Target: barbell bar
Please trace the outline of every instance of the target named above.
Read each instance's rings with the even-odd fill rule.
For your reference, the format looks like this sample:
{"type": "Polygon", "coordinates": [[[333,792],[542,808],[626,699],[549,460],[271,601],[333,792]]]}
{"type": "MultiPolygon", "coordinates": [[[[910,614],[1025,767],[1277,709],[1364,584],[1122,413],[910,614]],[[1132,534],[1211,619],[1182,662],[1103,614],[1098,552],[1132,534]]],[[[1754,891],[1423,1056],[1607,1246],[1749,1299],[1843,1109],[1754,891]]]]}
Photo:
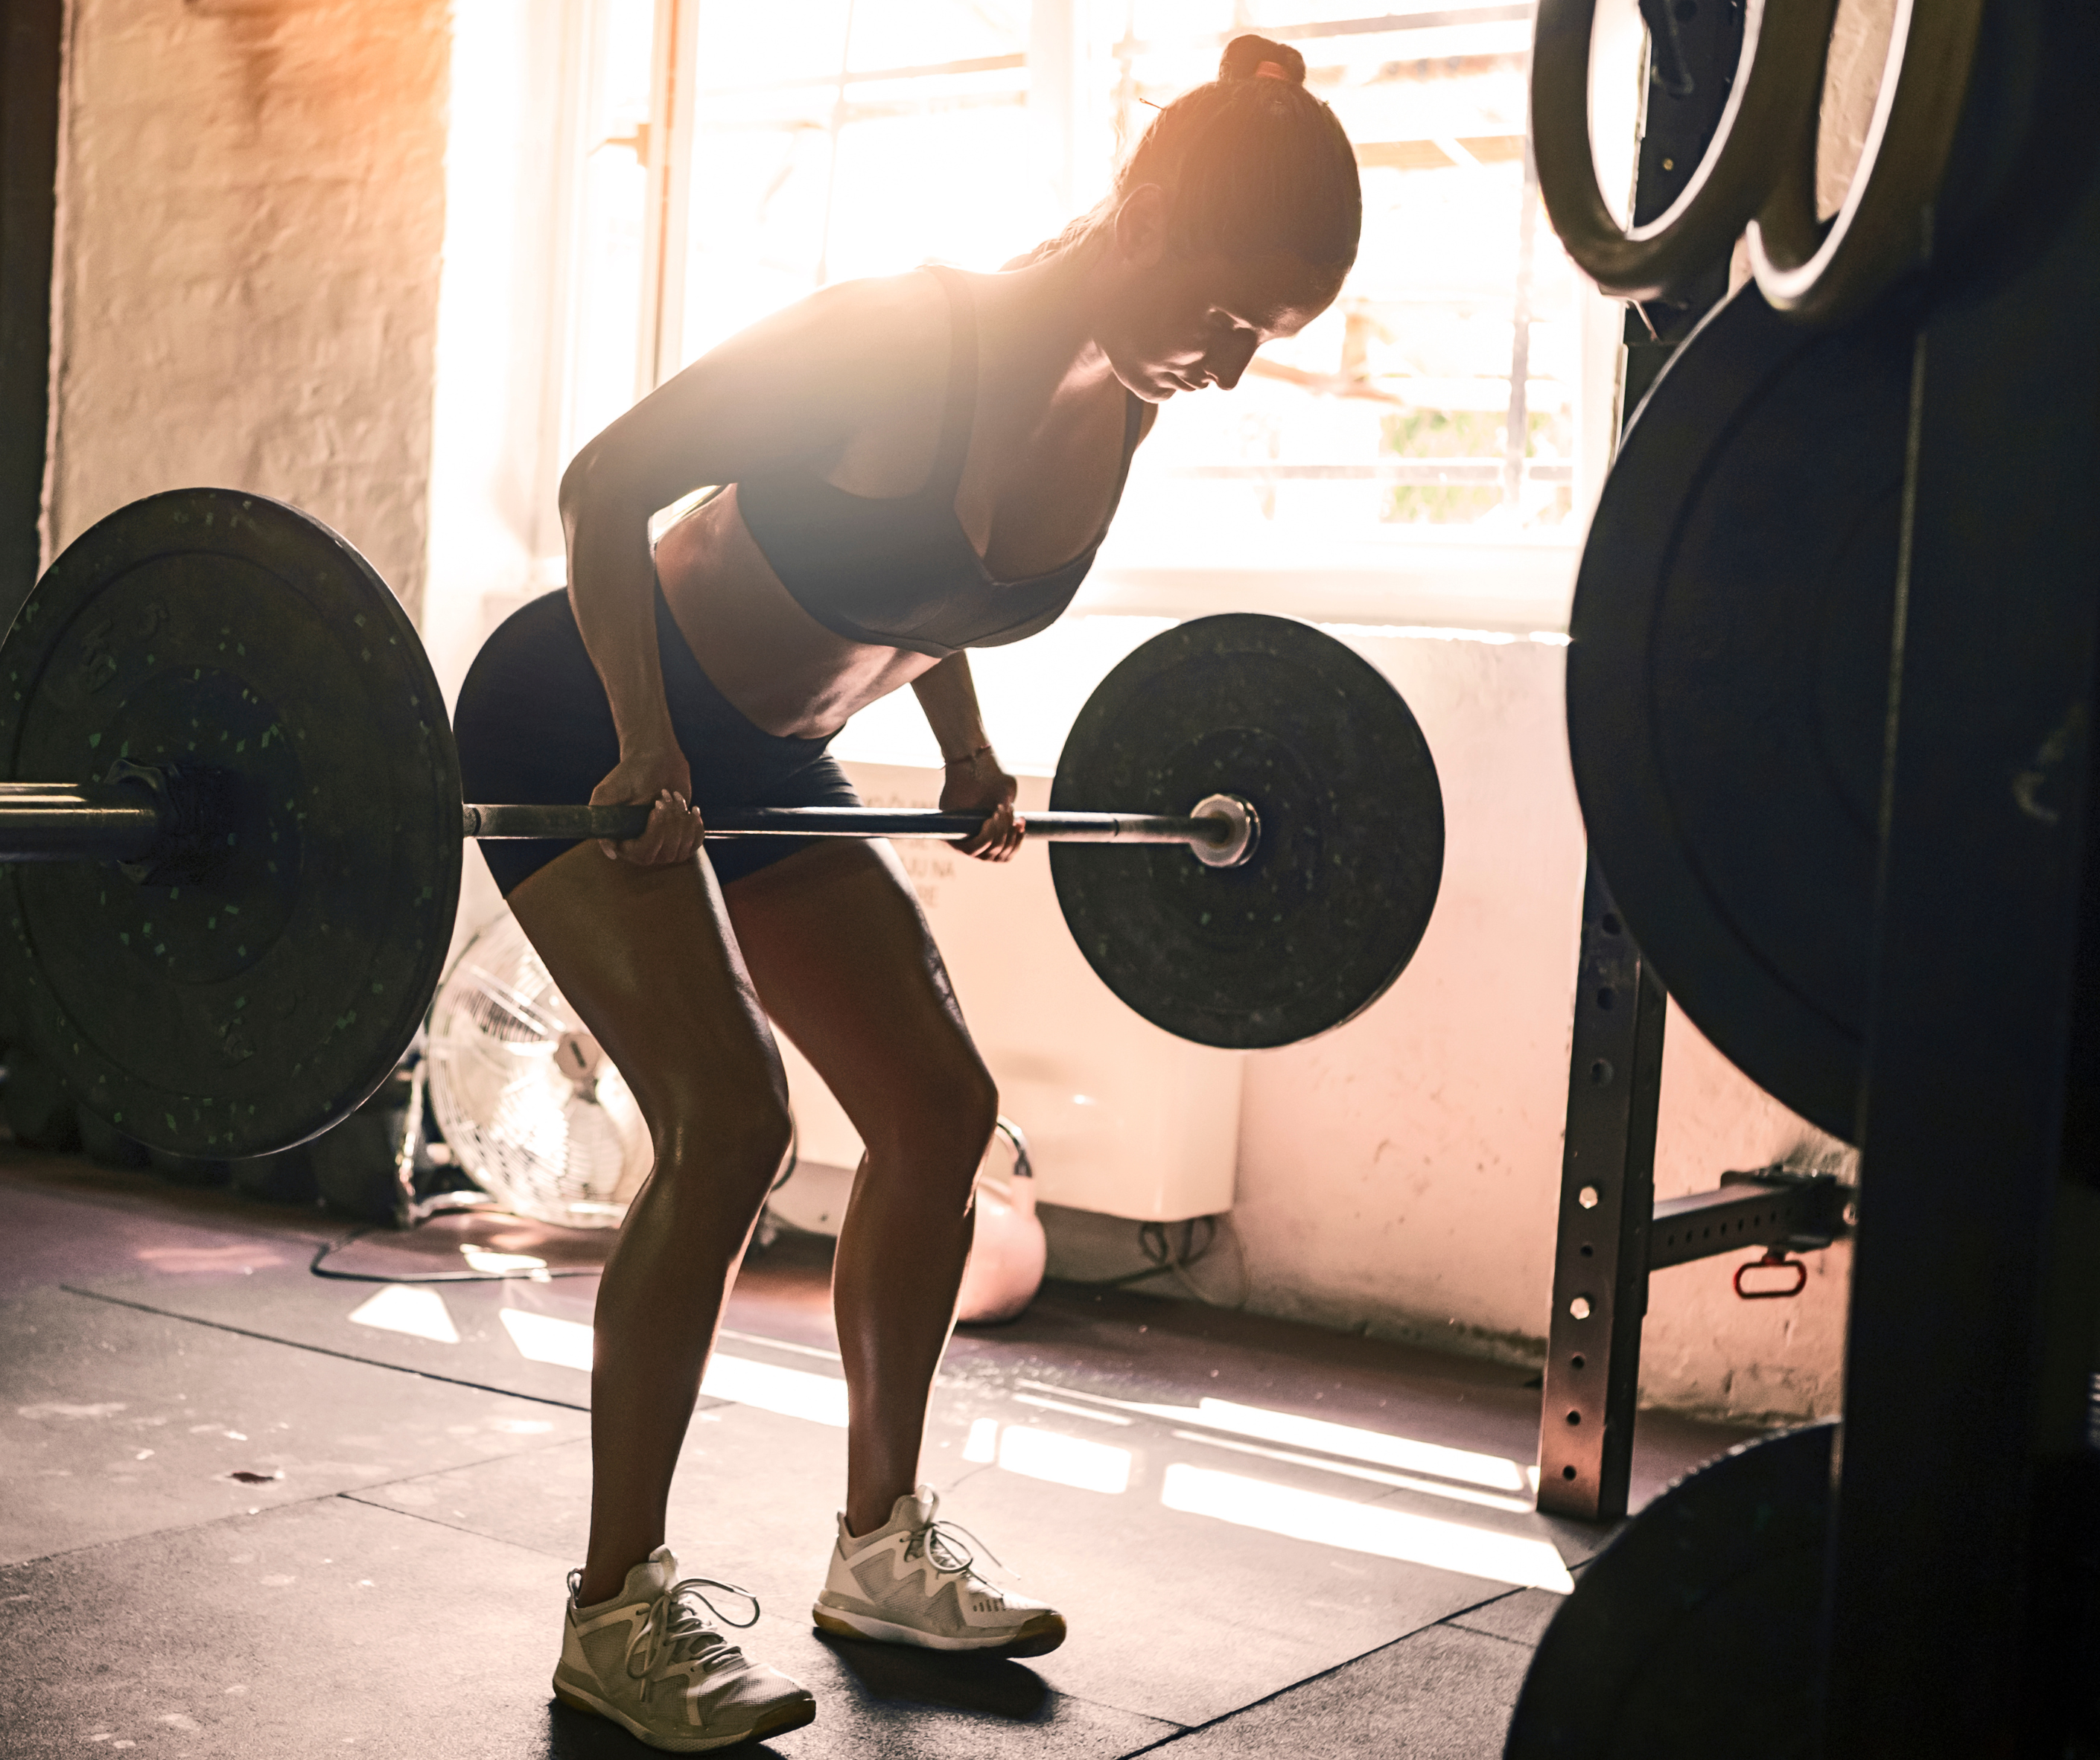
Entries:
{"type": "MultiPolygon", "coordinates": [[[[99,521],[54,559],[0,649],[0,984],[19,1026],[88,1111],[152,1148],[227,1159],[289,1147],[329,1128],[372,1093],[413,1040],[449,955],[466,840],[626,838],[642,830],[647,807],[463,802],[459,758],[437,682],[414,628],[389,587],[348,543],[298,509],[243,492],[200,487],[150,496],[99,521]]],[[[1337,640],[1291,620],[1235,613],[1190,620],[1145,642],[1104,679],[1073,724],[1044,811],[1019,815],[1024,836],[1047,840],[1055,894],[1079,951],[1111,990],[1150,1022],[1196,1043],[1242,1050],[1291,1043],[1342,1024],[1385,991],[1413,955],[1433,909],[1443,862],[1443,811],[1433,760],[1405,702],[1375,668],[1337,640]]],[[[702,802],[707,836],[969,838],[982,815],[877,809],[735,808],[702,802]]]]}
{"type": "MultiPolygon", "coordinates": [[[[1199,801],[1186,816],[1086,810],[1017,814],[1016,823],[1024,837],[1065,843],[1185,845],[1207,867],[1236,867],[1251,858],[1260,836],[1259,818],[1250,803],[1236,795],[1215,794],[1199,801]]],[[[707,840],[774,836],[850,839],[967,840],[982,828],[983,814],[865,808],[778,808],[709,812],[703,814],[707,840]]],[[[465,836],[482,840],[607,838],[620,841],[640,835],[651,812],[647,806],[467,805],[463,808],[465,836]]]]}
{"type": "MultiPolygon", "coordinates": [[[[0,862],[94,861],[150,864],[178,837],[210,839],[227,826],[179,827],[165,801],[135,781],[78,783],[0,783],[0,862]]],[[[1187,845],[1206,866],[1231,867],[1251,858],[1259,836],[1259,818],[1249,804],[1238,796],[1215,794],[1185,816],[1073,811],[1017,815],[1017,823],[1026,837],[1068,842],[1187,845]]],[[[708,839],[774,836],[964,840],[977,834],[986,821],[982,814],[874,809],[788,808],[721,812],[705,816],[708,839]]],[[[642,834],[651,814],[647,805],[532,804],[464,805],[461,835],[479,840],[631,839],[642,834]]]]}

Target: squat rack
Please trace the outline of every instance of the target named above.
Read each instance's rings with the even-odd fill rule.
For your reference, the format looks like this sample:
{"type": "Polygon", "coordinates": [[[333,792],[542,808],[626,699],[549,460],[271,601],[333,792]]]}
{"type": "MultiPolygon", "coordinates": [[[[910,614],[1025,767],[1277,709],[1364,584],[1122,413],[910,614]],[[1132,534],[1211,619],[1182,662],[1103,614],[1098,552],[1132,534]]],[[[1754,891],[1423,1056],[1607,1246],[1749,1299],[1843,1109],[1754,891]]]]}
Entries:
{"type": "MultiPolygon", "coordinates": [[[[1590,1521],[1614,1521],[1627,1514],[1642,1330],[1651,1272],[1748,1247],[1762,1247],[1776,1265],[1789,1253],[1822,1249],[1844,1232],[1851,1191],[1835,1176],[1772,1167],[1723,1174],[1718,1189],[1656,1202],[1653,1171],[1667,996],[1620,917],[1595,858],[1588,865],[1583,902],[1546,1364],[1542,1379],[1538,1506],[1549,1513],[1590,1521]]],[[[1743,45],[1741,0],[1727,3],[1692,9],[1644,6],[1653,46],[1636,181],[1635,219],[1644,223],[1666,211],[1687,186],[1718,124],[1743,45]]],[[[1727,291],[1728,264],[1718,262],[1683,304],[1635,306],[1626,313],[1621,418],[1633,412],[1676,347],[1727,291]]],[[[1745,1290],[1745,1264],[1736,1274],[1738,1294],[1789,1295],[1799,1289],[1745,1290]]]]}

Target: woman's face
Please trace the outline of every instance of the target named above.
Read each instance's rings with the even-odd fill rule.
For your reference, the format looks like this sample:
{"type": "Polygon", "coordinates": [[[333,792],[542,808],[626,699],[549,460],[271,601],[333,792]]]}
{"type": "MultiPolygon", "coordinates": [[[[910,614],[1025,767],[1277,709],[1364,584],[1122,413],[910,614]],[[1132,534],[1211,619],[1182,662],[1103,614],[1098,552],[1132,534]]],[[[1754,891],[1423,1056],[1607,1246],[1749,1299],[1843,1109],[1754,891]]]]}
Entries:
{"type": "Polygon", "coordinates": [[[1331,304],[1339,289],[1343,271],[1312,267],[1290,252],[1242,259],[1219,254],[1180,255],[1164,246],[1163,205],[1149,188],[1134,192],[1119,214],[1110,267],[1112,293],[1095,336],[1118,379],[1138,396],[1155,403],[1214,384],[1228,390],[1237,383],[1256,350],[1266,342],[1295,335],[1331,304]]]}

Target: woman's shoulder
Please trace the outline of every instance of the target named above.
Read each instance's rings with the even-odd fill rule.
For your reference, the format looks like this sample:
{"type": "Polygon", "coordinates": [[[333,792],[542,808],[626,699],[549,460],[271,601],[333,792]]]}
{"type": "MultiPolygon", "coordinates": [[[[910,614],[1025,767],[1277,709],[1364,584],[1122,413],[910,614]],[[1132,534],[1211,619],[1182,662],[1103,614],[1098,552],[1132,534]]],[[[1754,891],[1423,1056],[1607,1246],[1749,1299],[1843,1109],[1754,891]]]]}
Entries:
{"type": "Polygon", "coordinates": [[[945,360],[948,343],[946,302],[933,276],[918,271],[905,274],[842,281],[817,290],[768,317],[721,345],[718,352],[726,356],[750,352],[792,355],[835,383],[840,376],[877,390],[902,379],[913,379],[929,361],[945,360]]]}

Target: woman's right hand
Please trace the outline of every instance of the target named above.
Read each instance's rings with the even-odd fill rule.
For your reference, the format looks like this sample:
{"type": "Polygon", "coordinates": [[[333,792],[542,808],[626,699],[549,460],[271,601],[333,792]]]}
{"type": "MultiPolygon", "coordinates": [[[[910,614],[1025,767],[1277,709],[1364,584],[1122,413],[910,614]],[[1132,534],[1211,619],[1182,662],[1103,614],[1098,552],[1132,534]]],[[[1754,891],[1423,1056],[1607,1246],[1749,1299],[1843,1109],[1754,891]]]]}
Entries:
{"type": "Polygon", "coordinates": [[[599,846],[607,857],[648,868],[691,862],[699,849],[704,829],[700,813],[690,804],[690,768],[682,753],[674,748],[623,755],[619,764],[593,791],[589,805],[650,805],[652,809],[641,835],[623,842],[599,839],[599,846]]]}

